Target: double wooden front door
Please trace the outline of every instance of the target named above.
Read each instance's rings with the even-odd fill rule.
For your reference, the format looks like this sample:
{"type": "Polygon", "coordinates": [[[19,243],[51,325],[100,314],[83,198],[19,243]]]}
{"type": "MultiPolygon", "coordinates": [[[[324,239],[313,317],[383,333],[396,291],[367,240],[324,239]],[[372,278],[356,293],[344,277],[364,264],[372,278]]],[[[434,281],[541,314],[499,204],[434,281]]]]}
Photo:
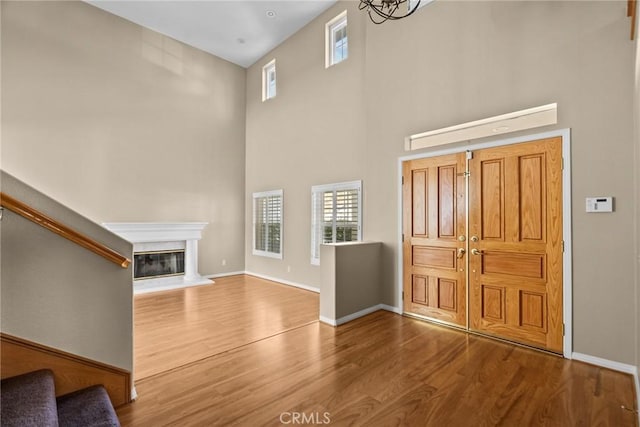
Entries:
{"type": "Polygon", "coordinates": [[[561,138],[554,138],[463,153],[408,161],[403,164],[403,285],[404,311],[460,327],[556,352],[562,352],[563,323],[562,312],[562,174],[561,138]]]}

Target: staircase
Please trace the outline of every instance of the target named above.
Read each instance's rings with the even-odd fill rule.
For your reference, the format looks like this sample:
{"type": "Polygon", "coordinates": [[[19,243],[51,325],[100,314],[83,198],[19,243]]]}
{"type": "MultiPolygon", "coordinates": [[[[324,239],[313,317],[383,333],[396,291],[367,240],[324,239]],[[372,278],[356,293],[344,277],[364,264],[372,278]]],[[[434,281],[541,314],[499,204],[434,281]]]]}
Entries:
{"type": "Polygon", "coordinates": [[[29,426],[46,427],[50,426],[73,427],[101,427],[120,426],[117,416],[106,391],[102,385],[93,386],[64,395],[56,399],[53,372],[45,369],[1,380],[0,388],[0,426],[29,426]]]}

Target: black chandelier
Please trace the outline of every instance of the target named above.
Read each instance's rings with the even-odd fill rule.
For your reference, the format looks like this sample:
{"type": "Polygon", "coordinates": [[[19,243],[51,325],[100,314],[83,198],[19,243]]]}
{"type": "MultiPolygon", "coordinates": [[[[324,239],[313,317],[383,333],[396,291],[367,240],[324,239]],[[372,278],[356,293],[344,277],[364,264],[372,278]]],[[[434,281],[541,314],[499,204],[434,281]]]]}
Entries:
{"type": "Polygon", "coordinates": [[[421,0],[409,1],[411,0],[360,0],[359,10],[367,10],[369,16],[372,22],[376,24],[380,24],[388,20],[398,20],[409,16],[415,12],[418,8],[421,0]]]}

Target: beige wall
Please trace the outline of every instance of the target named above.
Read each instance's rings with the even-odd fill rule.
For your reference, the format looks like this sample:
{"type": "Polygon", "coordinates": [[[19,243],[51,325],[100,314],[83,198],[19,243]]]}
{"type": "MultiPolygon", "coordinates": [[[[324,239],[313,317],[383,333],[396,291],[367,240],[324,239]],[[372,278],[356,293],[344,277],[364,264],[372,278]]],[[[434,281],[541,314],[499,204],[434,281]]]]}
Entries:
{"type": "Polygon", "coordinates": [[[365,21],[354,2],[341,2],[247,70],[247,202],[254,191],[283,187],[285,196],[284,260],[267,259],[251,256],[251,208],[247,203],[247,268],[262,274],[318,286],[319,270],[309,265],[310,185],[363,178],[365,239],[383,242],[382,302],[399,307],[397,299],[397,159],[405,154],[402,141],[406,135],[553,102],[559,103],[559,124],[543,130],[572,128],[573,231],[573,291],[574,351],[630,364],[636,363],[637,338],[628,327],[636,323],[633,232],[635,197],[633,175],[633,44],[628,39],[629,26],[625,2],[434,2],[409,19],[377,26],[365,21]],[[323,68],[323,38],[325,22],[345,8],[349,10],[349,59],[333,69],[323,68]],[[277,59],[278,98],[265,103],[260,102],[260,67],[273,58],[277,59]],[[616,213],[601,215],[584,213],[584,197],[609,194],[616,198],[616,213]]]}
{"type": "MultiPolygon", "coordinates": [[[[310,265],[310,244],[311,186],[361,179],[365,171],[362,157],[365,151],[365,115],[364,96],[365,28],[362,21],[350,18],[357,12],[357,2],[350,2],[331,9],[248,69],[247,75],[246,206],[246,267],[248,271],[264,274],[318,288],[320,283],[320,267],[310,265]],[[252,255],[252,192],[280,189],[284,189],[284,244],[282,260],[252,255]],[[345,9],[349,9],[350,59],[327,70],[324,66],[324,23],[345,9]],[[275,56],[278,84],[276,97],[265,102],[261,100],[261,68],[275,56]]],[[[367,197],[366,182],[363,186],[363,195],[367,197]]],[[[369,238],[365,229],[364,237],[369,238]]]]}
{"type": "Polygon", "coordinates": [[[2,1],[2,168],[48,195],[97,222],[140,221],[209,221],[199,247],[200,274],[244,270],[244,179],[245,69],[150,31],[82,2],[10,2],[2,1]]]}
{"type": "MultiPolygon", "coordinates": [[[[1,320],[2,332],[132,371],[133,361],[132,267],[125,269],[5,209],[0,226],[2,255],[0,269],[1,320]]],[[[132,259],[132,245],[92,222],[2,172],[2,191],[89,237],[132,259]]]]}
{"type": "Polygon", "coordinates": [[[380,304],[380,260],[381,244],[377,242],[358,242],[354,243],[322,244],[320,248],[322,262],[320,266],[321,275],[320,294],[320,319],[332,324],[345,322],[344,318],[368,309],[373,309],[380,304]]]}

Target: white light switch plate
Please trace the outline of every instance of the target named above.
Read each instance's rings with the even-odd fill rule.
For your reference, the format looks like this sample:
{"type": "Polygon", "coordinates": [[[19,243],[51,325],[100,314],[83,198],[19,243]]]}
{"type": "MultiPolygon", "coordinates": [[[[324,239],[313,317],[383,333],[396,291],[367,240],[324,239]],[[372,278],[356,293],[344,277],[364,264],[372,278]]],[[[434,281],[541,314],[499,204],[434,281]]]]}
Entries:
{"type": "Polygon", "coordinates": [[[586,212],[613,212],[613,197],[608,197],[602,196],[604,197],[586,197],[586,212]]]}

